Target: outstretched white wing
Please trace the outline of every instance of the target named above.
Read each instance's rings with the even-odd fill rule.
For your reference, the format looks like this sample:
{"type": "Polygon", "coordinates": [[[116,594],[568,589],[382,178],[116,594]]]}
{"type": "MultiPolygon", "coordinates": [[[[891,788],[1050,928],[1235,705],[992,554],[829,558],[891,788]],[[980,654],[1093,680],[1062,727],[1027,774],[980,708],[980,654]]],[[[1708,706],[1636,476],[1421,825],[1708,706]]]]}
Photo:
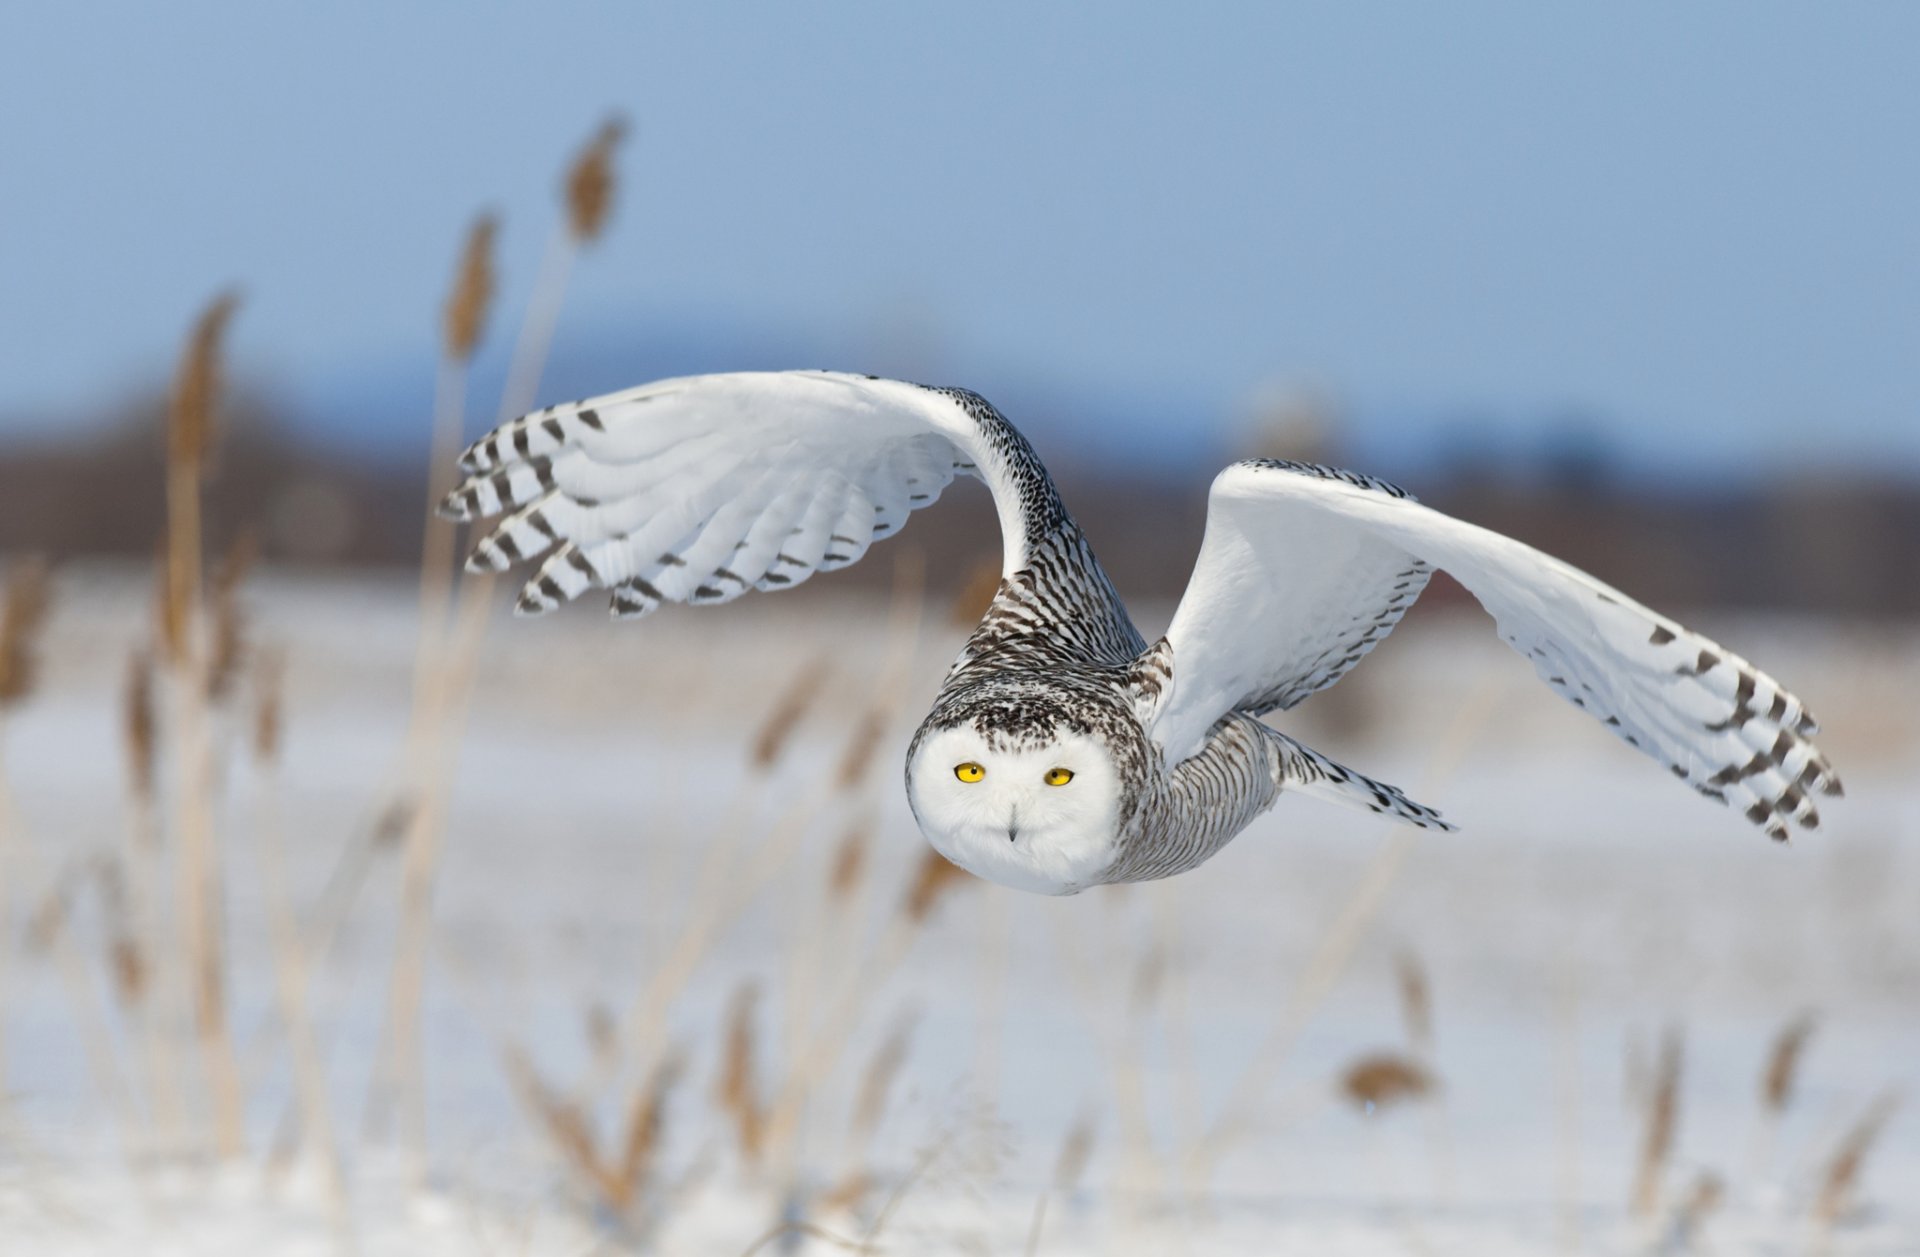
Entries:
{"type": "Polygon", "coordinates": [[[537,615],[592,588],[610,589],[615,615],[642,616],[665,602],[722,603],[752,589],[785,588],[859,560],[873,541],[899,531],[911,511],[932,503],[958,473],[976,475],[993,491],[1002,527],[1007,573],[1024,566],[1030,541],[1057,524],[1058,500],[1031,449],[993,409],[972,393],[824,371],[727,374],[669,379],[605,397],[542,409],[498,428],[464,452],[460,463],[469,478],[441,503],[441,514],[460,521],[507,512],[469,557],[469,569],[502,571],[522,560],[541,560],[519,597],[517,611],[537,615]]]}
{"type": "Polygon", "coordinates": [[[1168,630],[1172,682],[1153,717],[1151,734],[1175,763],[1199,749],[1212,723],[1231,709],[1258,713],[1288,707],[1337,680],[1389,632],[1438,567],[1455,576],[1495,618],[1500,634],[1557,692],[1704,794],[1737,808],[1777,840],[1786,837],[1786,819],[1810,829],[1819,824],[1812,793],[1840,794],[1840,781],[1811,741],[1816,722],[1797,699],[1746,661],[1557,559],[1509,538],[1430,510],[1383,481],[1311,465],[1262,460],[1237,464],[1220,473],[1211,490],[1206,534],[1191,582],[1168,630]]]}

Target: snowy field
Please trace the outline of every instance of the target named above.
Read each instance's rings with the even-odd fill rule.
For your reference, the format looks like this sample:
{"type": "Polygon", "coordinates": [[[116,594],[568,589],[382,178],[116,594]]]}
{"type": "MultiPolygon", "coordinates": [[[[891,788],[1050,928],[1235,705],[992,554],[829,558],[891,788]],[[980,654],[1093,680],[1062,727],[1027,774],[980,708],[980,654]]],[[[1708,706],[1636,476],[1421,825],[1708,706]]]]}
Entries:
{"type": "Polygon", "coordinates": [[[0,979],[0,1253],[718,1254],[876,1250],[906,1254],[1917,1254],[1920,1242],[1920,739],[1920,637],[1904,628],[1695,617],[1693,624],[1778,676],[1822,716],[1826,748],[1848,784],[1821,834],[1776,847],[1556,701],[1472,612],[1424,608],[1351,679],[1286,727],[1444,812],[1462,832],[1420,835],[1310,802],[1285,800],[1210,864],[1177,881],[1050,901],[959,878],[908,907],[926,853],[899,788],[904,745],[963,633],[938,606],[913,621],[883,597],[821,587],[618,626],[585,609],[531,623],[496,614],[445,737],[424,758],[407,754],[416,630],[411,582],[264,578],[246,594],[254,643],[286,651],[285,740],[273,771],[252,762],[244,698],[213,725],[231,1020],[245,1105],[245,1152],[207,1155],[208,1080],[185,1024],[179,956],[153,948],[146,1003],[132,1012],[110,983],[115,908],[94,882],[141,884],[130,838],[121,713],[127,653],[147,633],[148,576],[87,568],[62,574],[40,692],[6,719],[8,933],[0,979]],[[448,771],[424,1006],[424,1128],[411,1125],[407,1083],[382,1066],[404,861],[386,802],[432,800],[439,763],[448,771]],[[288,1035],[267,843],[284,846],[304,965],[302,1030],[288,1035]],[[1356,1061],[1383,1052],[1427,1072],[1426,1093],[1368,1107],[1341,1085],[1356,1061]],[[824,667],[828,679],[766,766],[752,748],[796,674],[824,667]],[[1776,1036],[1804,1014],[1813,1027],[1782,1102],[1762,1103],[1776,1036]],[[300,1112],[293,1041],[317,1058],[330,1132],[300,1112]],[[1849,1183],[1829,1182],[1848,1135],[1882,1118],[1849,1183]],[[1661,1104],[1663,1043],[1682,1045],[1661,1104]]]}

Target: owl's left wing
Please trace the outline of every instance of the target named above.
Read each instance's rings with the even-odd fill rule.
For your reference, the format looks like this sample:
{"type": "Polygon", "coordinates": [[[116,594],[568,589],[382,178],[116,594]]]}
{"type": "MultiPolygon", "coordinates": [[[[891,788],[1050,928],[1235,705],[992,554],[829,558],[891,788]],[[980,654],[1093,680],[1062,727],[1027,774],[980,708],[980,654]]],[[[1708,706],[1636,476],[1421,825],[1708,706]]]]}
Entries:
{"type": "MultiPolygon", "coordinates": [[[[1001,524],[1005,573],[1026,568],[1034,547],[1071,524],[1048,477],[1021,434],[975,393],[827,371],[729,373],[664,380],[604,397],[544,408],[496,428],[460,456],[466,480],[443,499],[439,513],[456,521],[501,516],[473,548],[469,570],[502,572],[521,562],[539,563],[515,605],[522,615],[545,612],[592,589],[609,590],[615,615],[636,618],[672,601],[704,605],[727,602],[752,589],[784,589],[858,561],[873,543],[898,533],[913,511],[932,504],[957,475],[978,477],[992,492],[1001,524]]],[[[1107,615],[1124,618],[1110,598],[1107,615]]]]}
{"type": "Polygon", "coordinates": [[[1812,830],[1819,823],[1812,794],[1840,794],[1840,780],[1809,738],[1818,726],[1798,699],[1746,661],[1586,574],[1521,542],[1433,511],[1383,481],[1312,465],[1259,460],[1229,466],[1213,483],[1206,532],[1195,571],[1166,635],[1171,677],[1150,717],[1150,733],[1174,763],[1198,750],[1215,721],[1231,710],[1260,713],[1290,706],[1336,681],[1393,628],[1436,567],[1450,572],[1492,613],[1501,635],[1555,691],[1706,796],[1739,809],[1776,839],[1786,838],[1786,820],[1812,830]]]}

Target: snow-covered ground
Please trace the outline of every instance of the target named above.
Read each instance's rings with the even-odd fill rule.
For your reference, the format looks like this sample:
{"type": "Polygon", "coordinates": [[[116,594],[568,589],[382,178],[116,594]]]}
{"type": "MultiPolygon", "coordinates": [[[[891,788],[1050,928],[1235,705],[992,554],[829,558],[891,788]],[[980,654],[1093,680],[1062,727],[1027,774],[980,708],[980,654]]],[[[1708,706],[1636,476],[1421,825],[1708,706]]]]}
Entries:
{"type": "MultiPolygon", "coordinates": [[[[935,607],[907,645],[885,601],[823,588],[617,626],[590,612],[492,624],[456,742],[425,1009],[427,1163],[422,1180],[377,1069],[398,914],[399,854],[368,839],[402,772],[415,637],[411,584],[362,578],[265,580],[248,594],[255,639],[287,650],[286,744],[274,785],[250,766],[238,713],[220,724],[230,998],[247,1092],[248,1155],[212,1166],[155,1112],[142,1038],[122,1025],[99,959],[111,924],[91,892],[73,889],[68,949],[31,936],[50,886],[84,887],[93,856],[128,848],[119,712],[126,653],[145,631],[145,576],[83,569],[62,583],[42,692],[4,727],[16,858],[10,862],[0,1134],[0,1252],[741,1253],[783,1221],[806,1222],[762,1251],[834,1252],[864,1237],[894,1253],[1023,1253],[1043,1194],[1039,1253],[1920,1253],[1920,1115],[1895,1108],[1863,1163],[1852,1202],[1831,1231],[1811,1216],[1836,1148],[1882,1095],[1920,1095],[1920,771],[1919,638],[1907,630],[1799,621],[1697,621],[1805,697],[1849,786],[1821,834],[1778,848],[1556,702],[1475,614],[1419,613],[1364,666],[1290,725],[1325,750],[1443,810],[1462,832],[1417,836],[1307,801],[1284,802],[1202,870],[1164,884],[1051,900],[956,882],[916,927],[899,908],[925,852],[899,790],[900,753],[962,632],[935,607]],[[314,958],[308,998],[347,1182],[344,1209],[295,1142],[260,849],[281,833],[314,958]],[[519,1067],[591,1111],[608,1157],[652,1064],[680,1060],[641,1201],[619,1222],[548,1136],[519,1067]],[[1416,1058],[1397,976],[1410,957],[1431,990],[1433,1095],[1365,1114],[1335,1090],[1349,1063],[1382,1049],[1416,1058]],[[767,1110],[798,1075],[757,1168],[742,1163],[733,1121],[716,1101],[731,1000],[755,983],[753,1087],[767,1110]],[[1651,1217],[1629,1209],[1661,1042],[1670,1029],[1684,1036],[1673,1141],[1651,1217]],[[749,762],[753,738],[797,671],[825,667],[831,679],[770,772],[749,762]],[[1779,1121],[1763,1118],[1760,1083],[1777,1032],[1804,1012],[1817,1021],[1779,1121]],[[868,1140],[850,1118],[883,1044],[904,1032],[905,1057],[868,1140]],[[875,761],[855,787],[841,784],[848,743],[876,703],[888,716],[875,761]],[[850,830],[872,835],[851,889],[828,889],[850,830]],[[1072,1132],[1087,1137],[1085,1170],[1048,1192],[1072,1132]],[[857,1174],[869,1181],[850,1207],[827,1198],[857,1174]],[[1722,1184],[1719,1203],[1685,1204],[1709,1178],[1722,1184]]],[[[191,1121],[204,1111],[190,1043],[181,1042],[191,1121]]]]}

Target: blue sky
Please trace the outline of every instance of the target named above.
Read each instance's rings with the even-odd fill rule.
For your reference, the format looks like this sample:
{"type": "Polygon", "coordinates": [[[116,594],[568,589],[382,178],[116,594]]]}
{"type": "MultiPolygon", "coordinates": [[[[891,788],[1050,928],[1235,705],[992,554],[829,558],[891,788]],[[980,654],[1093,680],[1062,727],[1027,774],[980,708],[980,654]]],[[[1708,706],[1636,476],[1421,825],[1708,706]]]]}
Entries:
{"type": "Polygon", "coordinates": [[[613,355],[631,340],[636,376],[677,365],[908,367],[1038,410],[1014,418],[1045,434],[1055,405],[1117,420],[1057,425],[1062,440],[1111,444],[1129,458],[1208,439],[1264,385],[1312,386],[1349,415],[1356,454],[1385,471],[1464,432],[1526,446],[1575,416],[1638,463],[1739,476],[1812,465],[1920,470],[1920,7],[1885,4],[1286,4],[1240,5],[431,3],[283,6],[236,4],[8,6],[0,35],[11,54],[0,97],[0,423],[87,413],[165,375],[190,316],[223,283],[246,289],[234,345],[240,367],[319,412],[405,379],[404,407],[425,396],[440,302],[461,228],[480,206],[502,212],[508,304],[522,296],[555,215],[554,174],[609,108],[636,121],[614,234],[579,272],[560,335],[613,355]]]}

